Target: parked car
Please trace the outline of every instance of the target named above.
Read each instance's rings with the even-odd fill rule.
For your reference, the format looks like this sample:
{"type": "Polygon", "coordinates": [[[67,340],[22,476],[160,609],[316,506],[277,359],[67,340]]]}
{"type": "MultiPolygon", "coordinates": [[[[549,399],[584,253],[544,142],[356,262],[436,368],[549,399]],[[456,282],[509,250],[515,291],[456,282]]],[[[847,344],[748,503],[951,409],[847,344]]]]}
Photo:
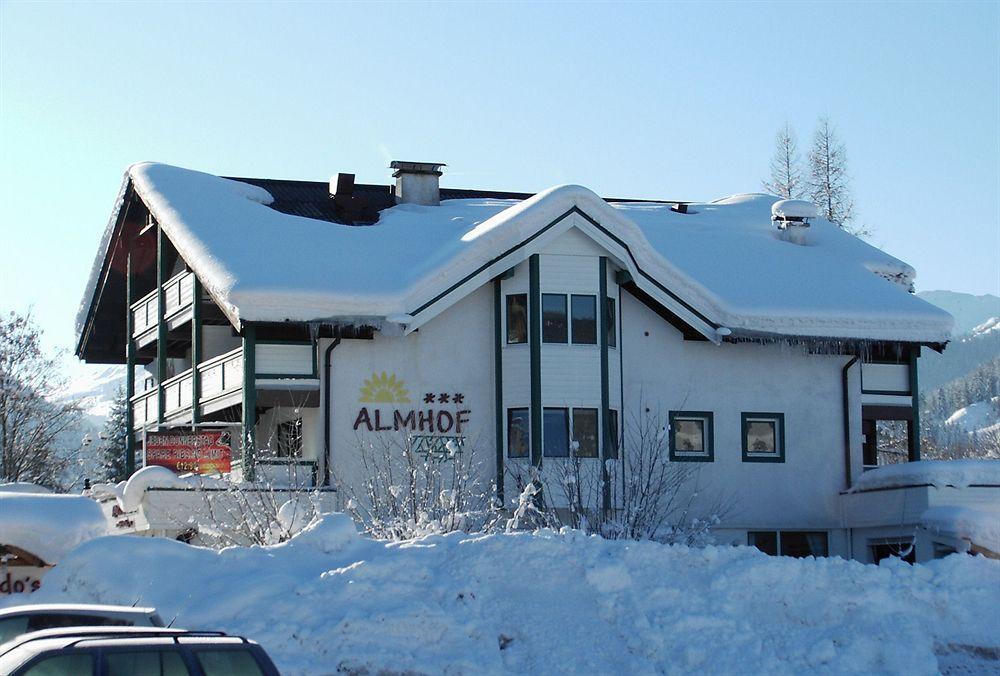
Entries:
{"type": "Polygon", "coordinates": [[[259,644],[237,636],[229,636],[221,632],[197,632],[178,629],[143,627],[81,627],[37,631],[23,635],[0,647],[0,674],[12,676],[279,676],[277,669],[259,644]]]}
{"type": "Polygon", "coordinates": [[[164,627],[163,621],[154,608],[105,605],[75,604],[39,604],[16,606],[0,610],[0,646],[22,634],[44,629],[89,626],[123,626],[164,627]]]}

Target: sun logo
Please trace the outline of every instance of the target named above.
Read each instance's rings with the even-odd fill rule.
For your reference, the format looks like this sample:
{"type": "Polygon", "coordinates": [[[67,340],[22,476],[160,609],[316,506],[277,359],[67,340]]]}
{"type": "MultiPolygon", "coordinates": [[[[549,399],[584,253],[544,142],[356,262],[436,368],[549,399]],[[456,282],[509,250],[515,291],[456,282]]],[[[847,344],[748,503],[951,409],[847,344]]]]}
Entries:
{"type": "Polygon", "coordinates": [[[384,371],[380,374],[374,374],[369,378],[365,380],[361,388],[359,401],[363,403],[410,403],[408,390],[404,388],[405,382],[396,378],[394,374],[389,376],[384,371]]]}

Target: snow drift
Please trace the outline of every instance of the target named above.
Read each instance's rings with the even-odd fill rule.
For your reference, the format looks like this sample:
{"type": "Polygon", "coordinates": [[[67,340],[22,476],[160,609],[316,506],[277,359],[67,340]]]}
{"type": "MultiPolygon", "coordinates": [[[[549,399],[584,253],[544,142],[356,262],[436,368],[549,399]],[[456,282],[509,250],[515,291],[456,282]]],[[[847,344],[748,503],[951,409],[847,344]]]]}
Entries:
{"type": "Polygon", "coordinates": [[[894,562],[875,567],[837,558],[810,560],[771,558],[749,548],[715,547],[696,549],[645,542],[608,541],[574,532],[478,536],[455,534],[392,544],[360,538],[348,516],[331,514],[283,545],[214,551],[167,540],[117,537],[85,543],[62,561],[31,600],[149,604],[184,628],[224,629],[260,640],[284,674],[369,673],[670,673],[706,670],[710,673],[796,673],[801,671],[934,674],[939,666],[935,651],[952,644],[1000,647],[995,611],[1000,604],[1000,561],[962,555],[916,566],[894,562]]]}
{"type": "Polygon", "coordinates": [[[98,503],[89,498],[77,495],[64,495],[1,491],[0,496],[0,544],[12,545],[37,556],[50,565],[56,563],[70,550],[82,542],[108,534],[108,523],[98,503]]]}

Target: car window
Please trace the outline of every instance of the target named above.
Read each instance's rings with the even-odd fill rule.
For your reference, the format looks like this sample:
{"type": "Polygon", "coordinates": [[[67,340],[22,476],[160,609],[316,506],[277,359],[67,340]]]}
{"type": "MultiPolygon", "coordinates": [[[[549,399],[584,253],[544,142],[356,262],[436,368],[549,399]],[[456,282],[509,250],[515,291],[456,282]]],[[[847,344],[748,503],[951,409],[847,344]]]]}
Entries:
{"type": "Polygon", "coordinates": [[[104,616],[66,613],[47,613],[31,615],[28,619],[28,631],[34,631],[53,628],[92,626],[132,626],[132,621],[116,618],[112,619],[104,616]]]}
{"type": "Polygon", "coordinates": [[[69,654],[65,655],[58,655],[43,659],[21,673],[24,676],[85,676],[94,674],[94,664],[93,657],[88,654],[69,654]]]}
{"type": "Polygon", "coordinates": [[[206,676],[262,676],[263,672],[257,662],[252,652],[248,649],[238,648],[240,649],[216,650],[198,650],[194,652],[206,676]]]}
{"type": "Polygon", "coordinates": [[[0,645],[28,631],[27,627],[28,623],[28,616],[17,616],[13,617],[0,619],[0,645]]]}
{"type": "Polygon", "coordinates": [[[105,654],[106,676],[189,676],[189,672],[179,652],[168,650],[148,650],[146,651],[120,652],[109,652],[105,654]]]}

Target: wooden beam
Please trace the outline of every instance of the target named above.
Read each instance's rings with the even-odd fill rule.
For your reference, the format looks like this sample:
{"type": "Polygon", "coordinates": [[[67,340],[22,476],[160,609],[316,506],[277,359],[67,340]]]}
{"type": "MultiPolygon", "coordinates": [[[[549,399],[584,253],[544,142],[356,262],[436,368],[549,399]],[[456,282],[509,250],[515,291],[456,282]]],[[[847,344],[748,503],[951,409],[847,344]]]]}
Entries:
{"type": "Polygon", "coordinates": [[[135,470],[135,446],[134,413],[132,399],[135,393],[135,345],[132,338],[134,325],[131,307],[135,291],[132,266],[132,255],[129,251],[126,261],[126,375],[125,385],[126,405],[126,456],[125,460],[126,474],[131,477],[135,470]]]}
{"type": "Polygon", "coordinates": [[[193,300],[191,326],[192,336],[191,354],[192,370],[192,412],[191,417],[193,426],[200,422],[200,400],[201,384],[198,366],[202,360],[202,329],[201,310],[202,290],[199,278],[195,274],[192,281],[192,294],[193,300]]]}
{"type": "Polygon", "coordinates": [[[165,409],[164,391],[162,385],[166,378],[167,325],[164,319],[165,303],[164,283],[166,279],[166,265],[165,236],[161,227],[157,224],[157,358],[157,422],[162,423],[164,419],[165,409]]]}
{"type": "Polygon", "coordinates": [[[255,472],[256,438],[255,429],[256,421],[256,395],[255,352],[256,338],[254,325],[248,324],[244,327],[242,340],[243,350],[243,400],[242,404],[243,444],[243,466],[244,480],[253,481],[255,472]]]}

